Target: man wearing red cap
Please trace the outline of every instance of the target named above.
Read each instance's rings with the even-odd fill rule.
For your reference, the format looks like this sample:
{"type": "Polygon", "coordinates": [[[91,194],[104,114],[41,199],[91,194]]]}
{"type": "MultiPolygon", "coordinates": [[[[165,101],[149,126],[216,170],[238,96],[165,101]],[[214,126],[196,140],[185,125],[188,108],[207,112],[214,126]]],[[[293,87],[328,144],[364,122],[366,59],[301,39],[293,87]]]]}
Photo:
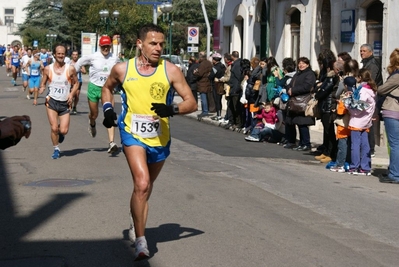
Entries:
{"type": "MultiPolygon", "coordinates": [[[[119,61],[117,57],[110,52],[112,42],[109,36],[103,35],[99,41],[100,50],[90,55],[84,56],[78,60],[74,66],[78,72],[82,66],[89,65],[89,82],[87,94],[90,112],[89,113],[89,126],[88,130],[90,135],[94,138],[96,135],[96,120],[98,116],[98,104],[101,97],[101,90],[107,79],[113,66],[119,61]]],[[[114,126],[108,129],[109,142],[108,153],[115,153],[118,151],[118,147],[114,141],[114,135],[115,131],[114,126]]]]}

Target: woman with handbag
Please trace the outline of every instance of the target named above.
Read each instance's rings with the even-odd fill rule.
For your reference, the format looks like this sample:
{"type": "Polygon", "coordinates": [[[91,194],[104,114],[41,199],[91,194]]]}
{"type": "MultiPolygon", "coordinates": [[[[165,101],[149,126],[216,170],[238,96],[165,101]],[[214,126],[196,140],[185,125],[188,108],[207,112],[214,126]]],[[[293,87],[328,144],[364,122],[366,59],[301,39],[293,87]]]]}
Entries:
{"type": "Polygon", "coordinates": [[[318,61],[320,69],[325,73],[322,81],[316,85],[315,99],[318,101],[317,106],[320,113],[320,117],[323,127],[323,141],[321,155],[315,156],[315,159],[320,161],[321,163],[325,163],[329,162],[337,156],[332,154],[336,150],[337,142],[336,140],[334,123],[331,117],[334,114],[331,112],[332,104],[332,94],[334,87],[334,85],[338,82],[339,78],[334,69],[334,64],[336,60],[335,56],[329,49],[325,49],[319,54],[318,61]]]}
{"type": "Polygon", "coordinates": [[[290,148],[297,151],[311,151],[310,134],[308,126],[315,125],[315,118],[311,117],[306,117],[304,113],[308,102],[311,98],[311,93],[316,80],[315,74],[311,68],[309,59],[305,57],[302,57],[297,60],[297,72],[293,77],[288,87],[288,91],[287,92],[290,97],[287,107],[287,116],[285,121],[286,125],[286,133],[288,129],[288,143],[283,147],[290,148]],[[296,134],[295,125],[298,126],[300,136],[298,146],[292,147],[296,140],[296,134]]]}

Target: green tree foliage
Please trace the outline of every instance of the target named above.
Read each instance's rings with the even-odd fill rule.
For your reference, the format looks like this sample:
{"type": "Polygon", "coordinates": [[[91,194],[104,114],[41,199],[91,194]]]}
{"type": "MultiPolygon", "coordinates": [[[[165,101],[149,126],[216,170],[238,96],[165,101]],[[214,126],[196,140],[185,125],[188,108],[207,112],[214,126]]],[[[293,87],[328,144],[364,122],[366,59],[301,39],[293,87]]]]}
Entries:
{"type": "MultiPolygon", "coordinates": [[[[206,41],[207,31],[205,19],[203,13],[201,4],[199,0],[173,0],[173,9],[172,14],[173,18],[172,35],[173,50],[176,52],[182,48],[186,50],[188,45],[187,42],[188,37],[187,32],[188,27],[199,27],[199,34],[200,38],[198,47],[200,51],[206,50],[206,41]]],[[[211,29],[211,33],[213,30],[213,22],[217,17],[217,0],[204,0],[206,10],[211,29]]],[[[162,21],[162,16],[160,16],[159,20],[162,21]]]]}
{"type": "MultiPolygon", "coordinates": [[[[121,36],[122,45],[127,52],[132,51],[135,45],[136,35],[137,29],[142,25],[153,21],[153,6],[137,4],[138,0],[92,0],[88,1],[76,0],[32,0],[24,10],[28,13],[25,22],[19,27],[19,33],[23,36],[24,44],[32,44],[33,40],[39,40],[40,45],[47,43],[46,34],[57,34],[57,41],[73,45],[79,48],[81,40],[81,32],[97,32],[99,35],[104,34],[112,35],[117,34],[121,36]],[[108,9],[112,20],[112,12],[118,10],[120,14],[116,24],[111,20],[108,26],[108,33],[105,22],[100,20],[99,12],[104,9],[108,9]]],[[[171,15],[173,19],[172,34],[172,38],[174,51],[180,50],[180,48],[187,49],[187,28],[190,26],[196,26],[200,28],[200,39],[199,50],[206,50],[206,25],[202,10],[201,4],[199,0],[173,0],[173,9],[171,15]]],[[[204,0],[212,30],[213,22],[216,18],[217,6],[217,0],[204,0]]],[[[168,22],[162,20],[162,14],[158,19],[158,24],[167,31],[168,29],[168,22]]]]}
{"type": "Polygon", "coordinates": [[[40,0],[32,0],[23,10],[27,12],[26,20],[19,28],[19,32],[17,32],[23,36],[24,43],[32,44],[33,40],[39,40],[39,44],[44,44],[47,42],[46,38],[46,34],[57,34],[57,41],[63,41],[69,39],[68,30],[68,21],[59,18],[62,16],[61,1],[40,0]]]}

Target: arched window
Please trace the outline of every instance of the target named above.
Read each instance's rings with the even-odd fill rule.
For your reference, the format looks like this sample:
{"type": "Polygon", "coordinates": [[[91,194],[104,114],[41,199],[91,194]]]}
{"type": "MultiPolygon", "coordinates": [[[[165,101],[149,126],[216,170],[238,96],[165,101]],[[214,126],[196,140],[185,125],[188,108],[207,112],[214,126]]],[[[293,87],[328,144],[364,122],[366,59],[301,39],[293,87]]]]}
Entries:
{"type": "Polygon", "coordinates": [[[301,18],[300,20],[301,15],[300,11],[298,9],[294,9],[296,10],[291,14],[290,19],[291,17],[290,23],[291,21],[291,55],[294,60],[298,59],[301,56],[299,55],[300,49],[300,28],[301,18]]]}

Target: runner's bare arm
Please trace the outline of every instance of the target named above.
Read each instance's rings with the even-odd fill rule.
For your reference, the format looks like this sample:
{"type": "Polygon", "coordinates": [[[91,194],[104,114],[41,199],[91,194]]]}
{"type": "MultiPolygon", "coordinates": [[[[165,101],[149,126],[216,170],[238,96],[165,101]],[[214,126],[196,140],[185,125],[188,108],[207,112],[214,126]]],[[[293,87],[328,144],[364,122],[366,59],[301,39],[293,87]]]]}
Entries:
{"type": "Polygon", "coordinates": [[[43,71],[43,74],[40,86],[39,93],[40,94],[42,94],[44,91],[45,90],[48,78],[49,71],[49,67],[47,66],[46,66],[43,71]]]}
{"type": "Polygon", "coordinates": [[[112,67],[111,72],[102,88],[102,92],[101,96],[102,100],[102,103],[111,102],[109,103],[114,103],[113,90],[120,84],[121,84],[125,74],[127,66],[127,62],[121,62],[123,63],[118,63],[112,67]]]}
{"type": "Polygon", "coordinates": [[[70,68],[69,72],[72,86],[70,93],[68,96],[68,103],[71,104],[72,104],[73,97],[75,96],[76,92],[77,91],[79,86],[79,82],[78,80],[76,71],[74,67],[72,66],[68,67],[70,68]]]}
{"type": "Polygon", "coordinates": [[[29,76],[29,68],[31,60],[29,60],[25,66],[24,70],[28,73],[29,76]]]}
{"type": "Polygon", "coordinates": [[[178,104],[179,110],[179,114],[185,114],[193,112],[197,110],[197,105],[191,90],[184,77],[183,74],[179,68],[170,62],[166,62],[167,75],[170,80],[172,86],[182,98],[184,100],[178,104]]]}

